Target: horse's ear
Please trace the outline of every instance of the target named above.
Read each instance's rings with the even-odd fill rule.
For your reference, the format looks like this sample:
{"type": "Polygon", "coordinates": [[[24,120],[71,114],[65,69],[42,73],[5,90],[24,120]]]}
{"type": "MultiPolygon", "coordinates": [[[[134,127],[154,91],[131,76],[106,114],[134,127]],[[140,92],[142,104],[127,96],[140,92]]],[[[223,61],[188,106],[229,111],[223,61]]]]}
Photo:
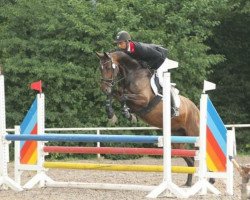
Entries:
{"type": "Polygon", "coordinates": [[[98,58],[103,58],[104,57],[104,53],[96,52],[95,52],[98,58]]]}

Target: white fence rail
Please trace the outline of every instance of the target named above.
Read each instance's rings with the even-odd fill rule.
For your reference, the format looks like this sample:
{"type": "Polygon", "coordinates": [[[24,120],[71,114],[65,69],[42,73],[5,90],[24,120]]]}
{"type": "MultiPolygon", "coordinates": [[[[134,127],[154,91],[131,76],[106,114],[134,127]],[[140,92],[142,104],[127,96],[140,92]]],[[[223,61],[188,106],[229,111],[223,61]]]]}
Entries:
{"type": "Polygon", "coordinates": [[[229,124],[227,125],[226,126],[226,127],[231,128],[249,128],[250,126],[250,124],[229,124]]]}
{"type": "MultiPolygon", "coordinates": [[[[96,127],[94,128],[45,128],[45,132],[51,132],[58,131],[62,132],[71,131],[96,131],[97,133],[103,131],[108,131],[125,130],[159,130],[159,128],[155,127],[96,127]]],[[[228,128],[236,129],[237,128],[250,128],[250,124],[227,124],[229,125],[224,125],[228,128]]],[[[7,132],[13,132],[16,130],[8,128],[10,129],[6,129],[7,132]]]]}

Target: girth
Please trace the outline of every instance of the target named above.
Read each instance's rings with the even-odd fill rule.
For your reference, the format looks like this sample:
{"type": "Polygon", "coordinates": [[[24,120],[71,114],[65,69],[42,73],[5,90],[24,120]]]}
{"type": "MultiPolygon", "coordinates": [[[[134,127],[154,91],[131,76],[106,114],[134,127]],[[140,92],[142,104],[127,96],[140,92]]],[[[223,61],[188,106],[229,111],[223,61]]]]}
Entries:
{"type": "Polygon", "coordinates": [[[134,112],[139,116],[142,116],[147,114],[151,111],[152,111],[155,106],[162,100],[162,97],[158,95],[156,95],[148,104],[146,107],[144,107],[138,111],[134,112]]]}

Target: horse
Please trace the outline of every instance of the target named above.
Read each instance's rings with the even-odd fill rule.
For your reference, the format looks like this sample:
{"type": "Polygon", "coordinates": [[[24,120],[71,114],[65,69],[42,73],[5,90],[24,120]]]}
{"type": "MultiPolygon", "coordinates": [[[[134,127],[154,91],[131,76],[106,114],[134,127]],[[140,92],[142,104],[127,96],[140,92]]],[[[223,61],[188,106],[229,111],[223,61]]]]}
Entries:
{"type": "MultiPolygon", "coordinates": [[[[134,119],[134,115],[128,111],[131,111],[148,124],[163,129],[163,102],[161,98],[155,94],[151,88],[150,81],[152,74],[149,69],[144,67],[137,61],[123,51],[114,51],[109,53],[96,53],[100,61],[101,81],[101,90],[108,96],[106,107],[109,119],[116,119],[112,106],[112,96],[115,96],[123,105],[123,112],[127,118],[134,119]],[[116,86],[117,90],[113,90],[116,86]]],[[[185,136],[199,136],[199,121],[200,119],[199,110],[193,102],[184,96],[179,95],[180,101],[179,116],[173,117],[171,119],[171,123],[172,135],[185,136]]],[[[194,165],[194,158],[187,157],[183,157],[188,166],[193,167],[194,165]]],[[[192,186],[192,174],[188,174],[187,180],[185,184],[187,186],[192,186]]],[[[172,148],[185,148],[185,144],[172,144],[172,148]]]]}

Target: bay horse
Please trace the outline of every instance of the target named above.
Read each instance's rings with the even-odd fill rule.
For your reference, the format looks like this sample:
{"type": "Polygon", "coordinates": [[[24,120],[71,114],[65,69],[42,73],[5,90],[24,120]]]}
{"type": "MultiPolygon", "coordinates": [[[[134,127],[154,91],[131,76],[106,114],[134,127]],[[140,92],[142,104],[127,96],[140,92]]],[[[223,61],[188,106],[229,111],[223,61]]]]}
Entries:
{"type": "MultiPolygon", "coordinates": [[[[135,117],[128,112],[129,109],[148,124],[159,128],[163,128],[163,103],[162,99],[157,98],[152,89],[151,90],[150,79],[152,75],[149,69],[142,67],[139,62],[128,55],[124,52],[120,51],[116,51],[108,53],[96,53],[100,61],[101,81],[101,90],[108,96],[106,108],[109,118],[112,119],[116,118],[111,103],[112,96],[115,96],[123,105],[123,112],[127,118],[132,119],[135,117]],[[114,90],[115,86],[118,90],[114,90]]],[[[180,95],[180,100],[181,102],[179,110],[179,116],[171,118],[172,135],[187,136],[199,136],[199,110],[192,101],[185,97],[180,95]]],[[[194,166],[194,158],[187,157],[183,157],[188,166],[194,166]]],[[[187,186],[192,186],[192,174],[188,174],[187,180],[185,184],[187,186]]],[[[172,144],[173,148],[177,148],[181,149],[185,148],[185,144],[172,144]]]]}

